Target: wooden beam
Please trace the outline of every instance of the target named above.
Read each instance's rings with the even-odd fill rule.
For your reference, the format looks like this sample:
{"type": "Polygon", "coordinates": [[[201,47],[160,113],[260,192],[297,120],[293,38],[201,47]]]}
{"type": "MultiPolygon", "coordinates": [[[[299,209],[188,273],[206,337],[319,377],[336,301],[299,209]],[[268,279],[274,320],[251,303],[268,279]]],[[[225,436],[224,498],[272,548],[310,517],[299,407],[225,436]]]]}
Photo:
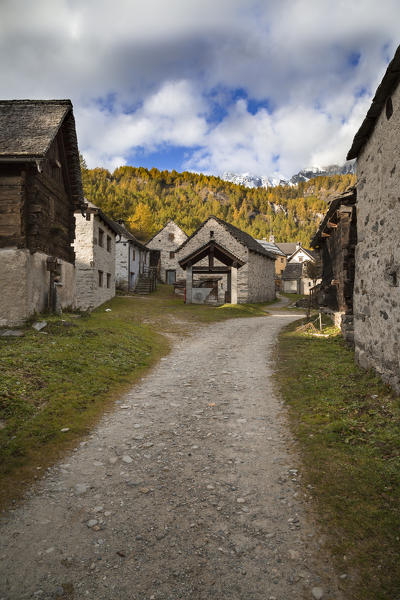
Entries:
{"type": "Polygon", "coordinates": [[[328,221],[327,224],[328,227],[333,228],[337,228],[338,226],[338,224],[331,221],[328,221]]]}
{"type": "Polygon", "coordinates": [[[326,238],[331,236],[330,235],[330,234],[325,232],[322,232],[321,236],[326,238]]]}

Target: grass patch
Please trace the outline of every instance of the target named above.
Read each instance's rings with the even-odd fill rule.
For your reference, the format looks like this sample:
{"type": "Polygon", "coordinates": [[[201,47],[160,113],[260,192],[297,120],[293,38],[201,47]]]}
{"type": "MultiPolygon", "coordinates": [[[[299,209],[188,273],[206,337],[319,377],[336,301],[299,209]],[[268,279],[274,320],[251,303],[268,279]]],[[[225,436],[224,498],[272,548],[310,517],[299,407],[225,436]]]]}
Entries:
{"type": "Polygon", "coordinates": [[[12,498],[16,498],[30,482],[67,450],[75,446],[78,440],[88,433],[98,419],[120,395],[162,356],[169,351],[168,335],[184,334],[195,325],[237,317],[248,317],[266,315],[262,304],[214,307],[183,304],[183,300],[174,295],[172,286],[160,286],[156,293],[146,297],[116,297],[89,314],[81,315],[46,316],[47,327],[38,333],[28,325],[25,329],[25,336],[20,338],[0,338],[0,498],[0,505],[4,505],[12,498]],[[68,428],[67,432],[60,432],[64,428],[68,428]]]}
{"type": "Polygon", "coordinates": [[[292,428],[300,443],[305,469],[305,483],[312,486],[312,495],[316,501],[322,527],[326,533],[340,573],[349,573],[347,597],[359,600],[383,600],[398,597],[400,586],[400,564],[398,559],[400,550],[400,399],[374,373],[361,370],[354,364],[354,352],[347,347],[335,328],[326,327],[323,332],[329,334],[329,338],[318,338],[294,331],[298,324],[292,324],[281,333],[277,353],[278,370],[276,376],[281,392],[288,405],[292,428]]]}

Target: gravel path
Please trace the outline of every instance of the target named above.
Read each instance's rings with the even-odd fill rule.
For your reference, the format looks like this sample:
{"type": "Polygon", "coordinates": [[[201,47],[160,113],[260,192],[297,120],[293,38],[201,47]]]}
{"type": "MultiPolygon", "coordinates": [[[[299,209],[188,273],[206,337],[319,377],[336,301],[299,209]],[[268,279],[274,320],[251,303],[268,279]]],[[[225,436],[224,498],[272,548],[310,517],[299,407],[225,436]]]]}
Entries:
{"type": "Polygon", "coordinates": [[[278,330],[296,316],[277,313],[271,317],[232,320],[200,328],[190,336],[178,340],[169,356],[117,403],[114,413],[106,415],[90,437],[59,464],[28,494],[24,504],[3,516],[0,528],[1,546],[0,600],[47,599],[64,598],[106,600],[209,600],[237,600],[340,599],[334,576],[320,548],[318,534],[306,509],[299,482],[301,474],[295,446],[286,424],[284,407],[274,394],[271,381],[272,352],[278,330]]]}

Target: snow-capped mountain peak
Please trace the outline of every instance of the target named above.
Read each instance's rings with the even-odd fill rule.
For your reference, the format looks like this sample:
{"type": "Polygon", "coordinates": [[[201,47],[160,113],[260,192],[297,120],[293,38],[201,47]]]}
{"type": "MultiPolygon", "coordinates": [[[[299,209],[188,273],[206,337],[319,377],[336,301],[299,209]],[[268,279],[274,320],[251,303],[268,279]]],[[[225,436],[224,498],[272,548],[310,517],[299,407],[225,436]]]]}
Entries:
{"type": "Polygon", "coordinates": [[[326,176],[338,174],[343,174],[354,173],[355,169],[355,165],[354,161],[348,161],[342,165],[330,165],[325,167],[315,166],[308,167],[301,170],[289,179],[286,178],[279,173],[275,173],[270,176],[255,175],[247,172],[240,174],[230,172],[226,172],[222,174],[221,178],[226,181],[252,188],[264,187],[264,188],[289,185],[294,185],[308,180],[317,176],[326,176]]]}

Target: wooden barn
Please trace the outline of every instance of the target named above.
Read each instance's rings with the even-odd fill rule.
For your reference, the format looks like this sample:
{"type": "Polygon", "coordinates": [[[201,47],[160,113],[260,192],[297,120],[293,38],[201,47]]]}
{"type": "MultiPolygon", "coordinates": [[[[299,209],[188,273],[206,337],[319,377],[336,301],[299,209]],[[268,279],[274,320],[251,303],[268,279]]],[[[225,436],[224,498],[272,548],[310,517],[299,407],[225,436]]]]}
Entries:
{"type": "Polygon", "coordinates": [[[356,189],[352,188],[331,201],[329,208],[317,232],[311,241],[311,245],[319,251],[322,264],[322,281],[317,292],[317,303],[331,314],[336,325],[341,328],[344,337],[349,343],[353,343],[354,339],[353,312],[353,297],[355,266],[355,252],[357,241],[356,189]]]}
{"type": "Polygon", "coordinates": [[[74,252],[72,246],[75,233],[74,211],[84,206],[79,157],[74,117],[71,100],[13,100],[0,102],[0,278],[2,290],[0,298],[0,326],[18,325],[31,315],[45,309],[73,305],[75,289],[74,252]]]}

